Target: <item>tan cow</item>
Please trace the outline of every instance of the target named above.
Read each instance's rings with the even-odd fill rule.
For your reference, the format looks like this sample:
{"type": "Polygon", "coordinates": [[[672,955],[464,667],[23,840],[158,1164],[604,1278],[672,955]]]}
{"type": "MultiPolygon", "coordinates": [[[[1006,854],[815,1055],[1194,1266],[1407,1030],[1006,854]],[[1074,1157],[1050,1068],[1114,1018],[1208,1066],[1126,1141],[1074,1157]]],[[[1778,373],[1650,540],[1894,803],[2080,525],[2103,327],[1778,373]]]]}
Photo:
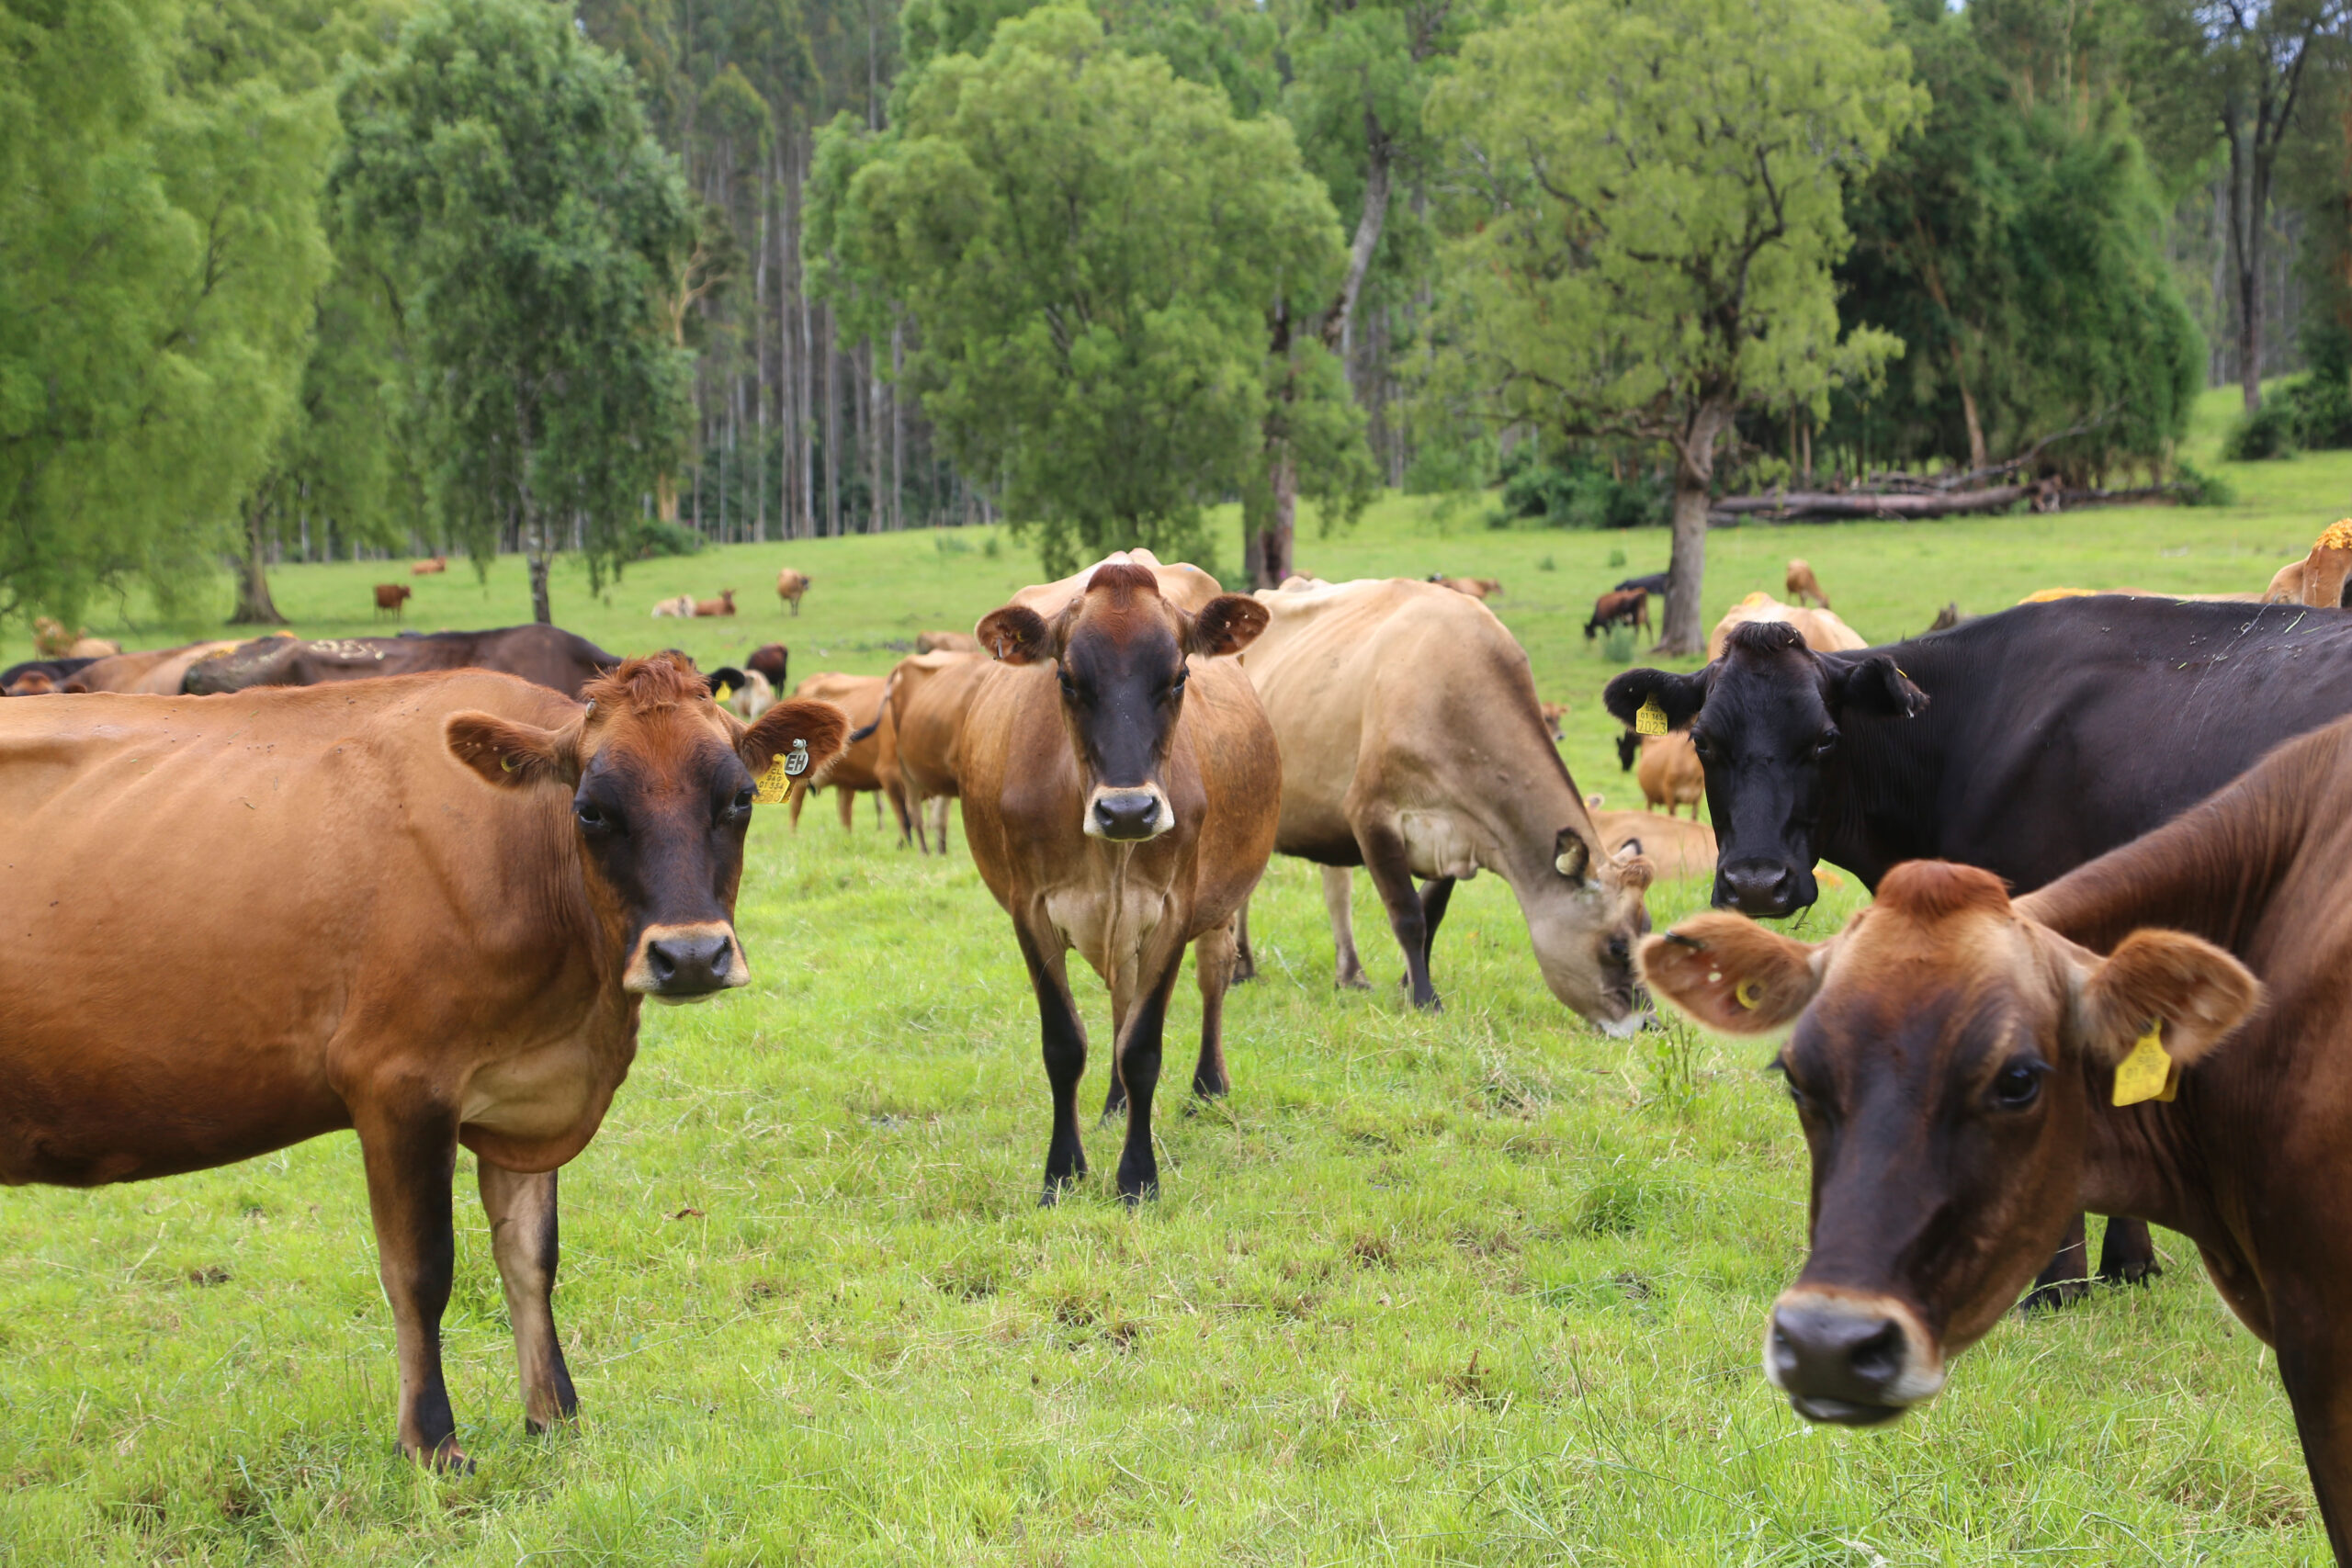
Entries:
{"type": "Polygon", "coordinates": [[[1784,622],[1796,627],[1807,647],[1818,651],[1842,651],[1868,647],[1867,641],[1832,612],[1794,606],[1774,600],[1759,590],[1746,596],[1725,615],[1710,634],[1707,649],[1710,661],[1720,657],[1732,627],[1750,622],[1784,622]]]}
{"type": "Polygon", "coordinates": [[[1671,818],[1679,807],[1687,805],[1695,822],[1705,790],[1704,772],[1688,731],[1674,731],[1665,735],[1641,737],[1634,777],[1645,796],[1645,810],[1654,810],[1662,804],[1671,818]]]}
{"type": "Polygon", "coordinates": [[[919,654],[940,652],[963,652],[977,653],[982,651],[976,638],[971,634],[944,630],[933,630],[918,634],[914,650],[919,654]]]}
{"type": "Polygon", "coordinates": [[[0,884],[0,1184],[98,1185],[221,1167],[344,1128],[356,1131],[397,1350],[399,1445],[429,1463],[464,1465],[441,1363],[439,1325],[452,1286],[451,1174],[460,1145],[473,1153],[532,1428],[571,1417],[577,1404],[548,1303],[557,1267],[557,1171],[590,1142],[632,1062],[643,999],[697,1000],[750,979],[731,921],[755,777],[797,740],[821,761],[841,746],[846,717],[824,704],[786,704],[748,730],[715,707],[691,667],[665,657],[629,662],[590,686],[585,707],[546,687],[477,670],[207,698],[111,694],[0,703],[0,814],[10,825],[8,874],[0,884]]]}
{"type": "Polygon", "coordinates": [[[95,661],[72,676],[62,688],[69,693],[113,692],[168,695],[180,695],[187,671],[199,660],[232,652],[244,644],[238,639],[189,644],[172,649],[119,654],[95,661]]]}
{"type": "Polygon", "coordinates": [[[413,562],[411,570],[413,576],[421,576],[446,573],[447,565],[447,556],[437,555],[413,562]]]}
{"type": "Polygon", "coordinates": [[[935,838],[938,852],[947,853],[948,803],[958,795],[957,750],[969,704],[993,662],[977,652],[945,651],[915,655],[899,662],[889,678],[889,701],[900,780],[919,849],[928,853],[935,838]],[[937,804],[926,831],[925,806],[932,801],[937,804]]]}
{"type": "Polygon", "coordinates": [[[85,635],[76,637],[67,649],[65,657],[74,658],[102,659],[120,654],[123,650],[119,642],[110,639],[95,637],[85,635]]]}
{"type": "Polygon", "coordinates": [[[735,589],[721,590],[718,598],[695,601],[694,615],[699,617],[732,616],[737,613],[734,599],[735,589]]]}
{"type": "Polygon", "coordinates": [[[2346,607],[2347,584],[2352,584],[2352,517],[2334,523],[2319,536],[2306,558],[2280,569],[2262,596],[2262,603],[2294,603],[2318,607],[2346,607]]]}
{"type": "Polygon", "coordinates": [[[1216,594],[1195,614],[1173,602],[1194,569],[1141,564],[1137,556],[1115,555],[1090,570],[1085,588],[1049,616],[1017,602],[983,617],[976,635],[1002,660],[975,691],[959,750],[964,819],[974,863],[1011,919],[1036,997],[1054,1116],[1043,1190],[1048,1203],[1086,1171],[1075,1097],[1085,1066],[1086,1037],[1068,985],[1066,953],[1074,947],[1110,987],[1114,1020],[1112,1081],[1105,1113],[1124,1103],[1129,1115],[1116,1188],[1131,1203],[1158,1191],[1151,1124],[1167,1010],[1187,944],[1193,944],[1204,1021],[1193,1092],[1222,1095],[1230,1087],[1222,1055],[1221,1005],[1231,966],[1233,925],[1273,849],[1281,773],[1273,736],[1248,680],[1230,660],[1265,625],[1265,611],[1247,596],[1216,594]]]}
{"type": "Polygon", "coordinates": [[[651,609],[651,618],[695,618],[696,602],[691,593],[682,593],[658,601],[651,609]]]}
{"type": "Polygon", "coordinates": [[[1545,733],[1526,654],[1485,605],[1442,587],[1401,579],[1352,581],[1304,592],[1261,592],[1271,623],[1243,660],[1280,739],[1283,773],[1279,851],[1322,864],[1341,986],[1364,984],[1349,919],[1351,866],[1368,868],[1404,953],[1413,1001],[1436,1007],[1428,956],[1454,883],[1491,869],[1513,888],[1546,984],[1559,1000],[1614,1033],[1638,1026],[1630,945],[1641,928],[1646,866],[1611,863],[1568,771],[1545,733]]]}
{"type": "Polygon", "coordinates": [[[800,612],[801,600],[813,581],[811,576],[790,568],[779,569],[776,582],[776,591],[780,600],[790,607],[791,612],[796,617],[800,612]]]}
{"type": "Polygon", "coordinates": [[[1784,577],[1784,592],[1790,604],[1802,606],[1817,600],[1822,610],[1830,610],[1831,604],[1808,562],[1802,558],[1792,558],[1788,561],[1784,577]]]}
{"type": "Polygon", "coordinates": [[[1427,581],[1459,593],[1482,601],[1491,596],[1501,596],[1502,586],[1498,580],[1477,578],[1451,578],[1435,573],[1427,581]]]}
{"type": "Polygon", "coordinates": [[[1652,812],[1595,810],[1591,816],[1611,860],[1635,853],[1649,862],[1659,880],[1713,877],[1718,846],[1713,830],[1703,823],[1657,816],[1652,812]]]}
{"type": "Polygon", "coordinates": [[[845,832],[852,827],[855,795],[875,792],[877,827],[886,801],[900,827],[901,843],[911,843],[911,828],[898,762],[896,731],[885,702],[887,684],[885,677],[821,672],[807,677],[796,689],[796,697],[827,701],[843,708],[858,724],[839,758],[827,772],[812,771],[793,785],[789,795],[790,819],[796,829],[808,795],[827,786],[836,791],[841,825],[845,832]]]}

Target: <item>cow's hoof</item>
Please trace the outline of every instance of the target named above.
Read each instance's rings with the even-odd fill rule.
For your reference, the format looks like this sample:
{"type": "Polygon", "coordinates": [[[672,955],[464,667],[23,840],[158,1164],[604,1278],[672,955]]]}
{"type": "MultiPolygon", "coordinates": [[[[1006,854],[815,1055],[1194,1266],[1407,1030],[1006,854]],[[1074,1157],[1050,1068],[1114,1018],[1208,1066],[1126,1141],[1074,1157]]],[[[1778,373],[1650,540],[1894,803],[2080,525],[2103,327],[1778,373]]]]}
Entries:
{"type": "Polygon", "coordinates": [[[2132,1261],[2111,1272],[2101,1272],[2101,1282],[2112,1285],[2148,1285],[2164,1272],[2161,1265],[2154,1259],[2132,1261]]]}
{"type": "Polygon", "coordinates": [[[1147,1170],[1136,1171],[1123,1166],[1118,1178],[1118,1190],[1123,1200],[1131,1210],[1145,1201],[1156,1200],[1159,1195],[1156,1168],[1147,1170]]]}
{"type": "Polygon", "coordinates": [[[2020,1309],[2027,1314],[2063,1309],[2086,1298],[2090,1291],[2089,1281],[2083,1280],[2072,1280],[2037,1287],[2024,1298],[2020,1309]]]}
{"type": "Polygon", "coordinates": [[[1340,976],[1336,982],[1336,988],[1363,991],[1371,991],[1374,987],[1373,983],[1360,970],[1352,974],[1340,976]]]}
{"type": "Polygon", "coordinates": [[[418,1462],[436,1473],[452,1477],[462,1477],[471,1475],[476,1469],[475,1462],[464,1453],[454,1436],[443,1439],[428,1448],[402,1446],[402,1450],[418,1462]]]}
{"type": "Polygon", "coordinates": [[[1193,1095],[1202,1100],[1223,1099],[1230,1093],[1229,1085],[1222,1080],[1207,1080],[1196,1077],[1192,1086],[1193,1095]]]}

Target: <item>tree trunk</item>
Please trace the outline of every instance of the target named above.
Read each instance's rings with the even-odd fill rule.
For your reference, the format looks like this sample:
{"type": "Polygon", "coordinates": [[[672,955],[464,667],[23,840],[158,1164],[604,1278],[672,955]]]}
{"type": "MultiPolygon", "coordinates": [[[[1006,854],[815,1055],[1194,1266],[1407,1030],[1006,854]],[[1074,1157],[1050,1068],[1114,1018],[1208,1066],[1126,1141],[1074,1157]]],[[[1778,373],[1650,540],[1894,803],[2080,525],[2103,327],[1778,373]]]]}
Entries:
{"type": "Polygon", "coordinates": [[[2263,163],[2256,149],[2249,148],[2233,114],[2225,113],[2224,121],[2229,143],[2231,210],[2229,246],[2237,299],[2239,371],[2245,410],[2251,413],[2261,407],[2262,303],[2261,256],[2267,192],[2263,187],[2263,163]]]}
{"type": "Polygon", "coordinates": [[[1989,456],[1976,402],[1965,378],[1965,370],[1960,347],[1955,340],[1953,350],[1955,381],[1960,392],[1970,450],[1971,471],[1982,470],[1989,466],[1989,456]]]}
{"type": "Polygon", "coordinates": [[[1297,478],[1295,454],[1286,440],[1278,449],[1271,473],[1272,507],[1261,546],[1261,569],[1264,581],[1261,586],[1276,587],[1294,572],[1293,549],[1297,492],[1297,478]]]}
{"type": "Polygon", "coordinates": [[[1692,655],[1703,650],[1704,636],[1701,622],[1706,530],[1714,444],[1730,411],[1708,401],[1693,412],[1686,430],[1674,442],[1677,451],[1668,580],[1660,638],[1652,652],[1663,655],[1692,655]]]}
{"type": "Polygon", "coordinates": [[[246,545],[237,603],[229,623],[234,625],[284,625],[288,621],[274,604],[267,580],[266,536],[266,524],[269,510],[266,490],[250,499],[246,507],[246,545]]]}

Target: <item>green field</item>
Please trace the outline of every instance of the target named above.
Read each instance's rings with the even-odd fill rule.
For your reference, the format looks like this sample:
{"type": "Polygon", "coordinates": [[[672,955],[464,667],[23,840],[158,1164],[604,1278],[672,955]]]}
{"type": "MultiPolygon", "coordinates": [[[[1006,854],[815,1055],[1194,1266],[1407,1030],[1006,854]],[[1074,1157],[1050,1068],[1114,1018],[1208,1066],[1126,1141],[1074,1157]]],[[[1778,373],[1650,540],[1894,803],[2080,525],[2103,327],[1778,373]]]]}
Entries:
{"type": "MultiPolygon", "coordinates": [[[[341,1134],[224,1171],[90,1193],[17,1189],[0,1202],[0,1562],[508,1563],[1167,1562],[1988,1563],[2324,1562],[2326,1550],[2271,1359],[2221,1307],[2186,1242],[2160,1232],[2164,1279],[1996,1330],[1932,1407],[1887,1432],[1812,1429],[1780,1404],[1754,1365],[1767,1304],[1802,1258],[1805,1159],[1794,1119],[1760,1067],[1770,1048],[1668,1031],[1608,1042],[1548,999],[1507,890],[1487,877],[1462,888],[1437,949],[1442,1017],[1401,1005],[1395,947],[1361,877],[1357,920],[1375,994],[1337,994],[1313,870],[1277,860],[1252,910],[1262,977],[1228,1003],[1229,1102],[1161,1118],[1161,1200],[1130,1214],[1108,1188],[1110,1130],[1091,1134],[1097,1175],[1058,1210],[1034,1208],[1048,1121],[1034,1010],[1008,926],[962,854],[926,860],[820,809],[795,834],[776,811],[755,821],[740,917],[754,986],[710,1007],[651,1012],[637,1069],[600,1136],[565,1175],[565,1265],[556,1306],[584,1406],[577,1431],[525,1438],[500,1294],[465,1169],[447,1364],[473,1476],[428,1476],[392,1456],[392,1325],[377,1287],[356,1143],[341,1134]]],[[[1914,525],[1724,529],[1710,537],[1710,615],[1804,556],[1865,636],[1908,635],[1948,601],[1983,612],[2051,584],[2251,591],[2352,504],[2352,454],[2225,469],[2243,503],[1914,525]]],[[[635,568],[605,605],[560,569],[558,618],[616,651],[679,644],[707,662],[780,637],[796,672],[884,670],[916,630],[970,623],[1037,572],[1019,547],[968,531],[741,547],[635,568]],[[650,621],[657,597],[741,588],[737,621],[650,621]],[[803,616],[782,616],[767,586],[785,561],[816,575],[803,616]]],[[[1387,500],[1348,535],[1301,539],[1300,560],[1327,578],[1439,570],[1505,580],[1497,608],[1530,649],[1544,694],[1571,703],[1567,759],[1581,786],[1634,804],[1596,694],[1613,666],[1577,630],[1594,592],[1665,561],[1664,535],[1488,530],[1487,500],[1387,500]]],[[[367,586],[406,570],[367,563],[282,570],[276,591],[305,635],[368,630],[367,586]]],[[[427,629],[526,618],[520,566],[423,581],[408,623],[427,629]]],[[[1661,924],[1704,903],[1703,887],[1671,884],[1651,898],[1661,924]]],[[[1108,1003],[1084,986],[1099,1093],[1108,1003]]],[[[1170,1060],[1183,1061],[1198,1005],[1182,985],[1170,1060]]],[[[2209,457],[2229,393],[2210,400],[2196,455],[2209,457]]]]}

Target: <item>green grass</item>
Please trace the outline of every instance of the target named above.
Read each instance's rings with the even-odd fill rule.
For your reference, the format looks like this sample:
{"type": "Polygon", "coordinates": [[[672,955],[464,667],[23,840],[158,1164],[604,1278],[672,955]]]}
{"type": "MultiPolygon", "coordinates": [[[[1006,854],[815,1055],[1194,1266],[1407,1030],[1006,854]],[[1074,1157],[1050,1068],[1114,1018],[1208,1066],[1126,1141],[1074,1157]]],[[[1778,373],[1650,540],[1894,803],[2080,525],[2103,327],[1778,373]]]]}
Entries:
{"type": "MultiPolygon", "coordinates": [[[[1581,1026],[1544,994],[1507,889],[1483,877],[1459,892],[1436,958],[1448,1011],[1424,1019],[1399,1003],[1395,948],[1362,878],[1356,916],[1378,993],[1338,995],[1312,870],[1277,860],[1252,911],[1263,976],[1227,1007],[1232,1100],[1161,1119],[1163,1198],[1132,1215],[1106,1190],[1116,1134],[1091,1133],[1097,1179],[1056,1212],[1035,1210],[1047,1115],[1033,1009],[1006,924],[963,855],[923,861],[820,809],[794,835],[778,812],[759,814],[741,913],[755,985],[723,1003],[650,1015],[639,1066],[597,1141],[565,1172],[565,1267],[556,1305],[584,1403],[578,1431],[526,1440],[484,1225],[464,1200],[447,1361],[473,1477],[431,1478],[391,1456],[391,1322],[376,1286],[356,1144],[341,1134],[224,1171],[96,1192],[18,1189],[0,1199],[0,1562],[518,1563],[1279,1562],[1923,1563],[2324,1561],[2324,1545],[2272,1361],[2220,1305],[2186,1242],[2159,1234],[2170,1271],[2154,1286],[1996,1329],[1931,1408],[1888,1433],[1819,1432],[1787,1413],[1754,1368],[1765,1306],[1801,1260],[1806,1165],[1792,1115],[1758,1067],[1769,1048],[1677,1032],[1613,1043],[1581,1026]]],[[[2054,582],[2255,589],[2352,502],[2352,456],[2227,469],[2245,504],[1924,525],[1720,530],[1710,538],[1711,614],[1804,555],[1866,636],[1916,631],[1946,599],[1985,611],[2054,582]]],[[[887,668],[890,640],[970,621],[1036,573],[1017,547],[913,536],[734,549],[634,570],[607,608],[560,572],[560,618],[618,651],[679,643],[707,660],[782,636],[796,670],[887,668]],[[654,598],[735,585],[748,613],[733,623],[650,621],[654,598]],[[765,585],[786,559],[817,574],[803,617],[782,618],[765,585]]],[[[1663,536],[1488,531],[1479,501],[1387,501],[1351,535],[1302,540],[1301,559],[1323,574],[1493,574],[1546,694],[1572,702],[1568,761],[1583,786],[1630,801],[1595,694],[1612,666],[1577,631],[1595,591],[1664,561],[1663,536]]],[[[379,564],[282,570],[277,592],[304,633],[360,632],[379,564]]],[[[523,618],[520,570],[424,581],[410,625],[469,626],[523,618]]],[[[1704,889],[1675,884],[1652,897],[1661,923],[1699,907],[1704,889]]],[[[1181,987],[1170,1061],[1184,1063],[1198,1009],[1181,987]]],[[[1108,1006],[1089,976],[1083,1003],[1099,1042],[1108,1006]]]]}

